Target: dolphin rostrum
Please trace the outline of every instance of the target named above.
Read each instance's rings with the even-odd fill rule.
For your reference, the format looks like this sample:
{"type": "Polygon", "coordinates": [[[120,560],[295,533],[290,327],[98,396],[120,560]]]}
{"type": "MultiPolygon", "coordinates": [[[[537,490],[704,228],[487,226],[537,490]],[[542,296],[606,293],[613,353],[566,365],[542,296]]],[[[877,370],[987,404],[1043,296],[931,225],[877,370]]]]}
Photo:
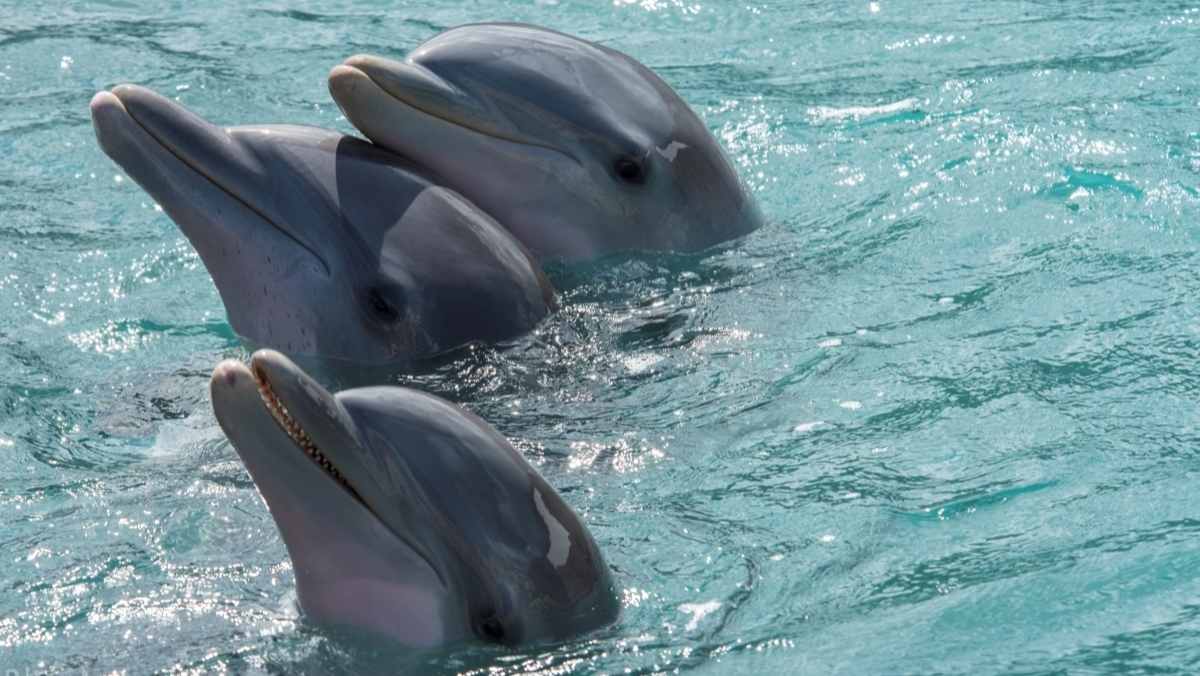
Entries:
{"type": "Polygon", "coordinates": [[[192,243],[218,288],[233,330],[250,345],[271,347],[297,355],[338,357],[361,362],[376,362],[437,353],[469,343],[504,341],[530,330],[556,307],[556,293],[529,252],[494,220],[453,191],[434,185],[418,166],[361,140],[317,127],[283,126],[217,127],[177,103],[142,87],[123,85],[92,98],[91,111],[99,146],[156,200],[192,243]]]}
{"type": "Polygon", "coordinates": [[[762,225],[762,215],[721,146],[687,104],[655,73],[622,52],[548,29],[523,24],[487,23],[451,28],[416,47],[403,62],[371,56],[354,56],[330,72],[329,89],[349,121],[371,140],[428,168],[506,227],[537,256],[578,260],[626,248],[695,252],[748,233],[762,225]]]}
{"type": "Polygon", "coordinates": [[[211,383],[213,410],[271,511],[292,561],[298,601],[305,614],[320,621],[352,625],[389,635],[408,645],[422,647],[461,640],[511,644],[559,640],[614,622],[620,609],[611,575],[591,534],[570,507],[505,439],[479,417],[436,397],[401,387],[370,387],[331,395],[279,352],[262,349],[253,355],[250,368],[235,360],[223,361],[214,371],[211,383]]]}

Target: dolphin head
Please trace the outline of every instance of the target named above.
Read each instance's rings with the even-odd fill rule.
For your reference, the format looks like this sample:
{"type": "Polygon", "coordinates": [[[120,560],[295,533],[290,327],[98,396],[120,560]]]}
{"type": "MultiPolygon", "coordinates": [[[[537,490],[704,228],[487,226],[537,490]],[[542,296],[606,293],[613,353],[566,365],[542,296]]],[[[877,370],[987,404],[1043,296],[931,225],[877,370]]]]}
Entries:
{"type": "Polygon", "coordinates": [[[464,639],[509,644],[556,640],[612,623],[619,610],[612,579],[594,540],[576,514],[507,441],[481,419],[436,397],[400,387],[350,389],[334,397],[280,353],[262,349],[254,354],[250,368],[232,359],[219,364],[212,376],[212,400],[216,416],[247,468],[277,524],[292,561],[299,603],[307,615],[322,621],[345,623],[388,634],[411,646],[427,646],[464,639]]]}
{"type": "Polygon", "coordinates": [[[661,78],[629,56],[603,46],[543,28],[518,24],[474,24],[451,29],[417,46],[403,62],[359,55],[330,71],[329,89],[349,121],[373,141],[428,167],[498,220],[539,256],[577,260],[625,248],[695,252],[759,228],[762,217],[727,156],[697,116],[661,78]]]}
{"type": "Polygon", "coordinates": [[[167,98],[140,87],[124,85],[94,96],[90,109],[100,146],[163,207],[195,247],[220,292],[232,328],[247,342],[299,354],[329,356],[371,362],[436,353],[473,341],[493,342],[512,338],[534,327],[556,304],[554,291],[530,253],[492,219],[455,192],[434,185],[410,163],[368,143],[329,130],[299,126],[218,127],[167,98]]]}

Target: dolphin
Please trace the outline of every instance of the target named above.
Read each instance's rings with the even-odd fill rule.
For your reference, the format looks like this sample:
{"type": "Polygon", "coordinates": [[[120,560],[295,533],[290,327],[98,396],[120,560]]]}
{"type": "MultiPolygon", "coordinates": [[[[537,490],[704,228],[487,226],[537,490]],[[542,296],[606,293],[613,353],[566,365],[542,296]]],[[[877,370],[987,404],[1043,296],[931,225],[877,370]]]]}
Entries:
{"type": "Polygon", "coordinates": [[[434,396],[401,387],[366,387],[331,395],[280,352],[261,350],[253,354],[250,368],[235,360],[225,360],[212,372],[211,391],[215,415],[249,472],[278,527],[292,562],[298,600],[306,616],[322,622],[351,625],[387,635],[409,646],[427,647],[449,642],[474,641],[509,645],[560,640],[605,626],[616,619],[620,607],[609,569],[587,528],[561,497],[502,436],[477,416],[434,396]]]}
{"type": "Polygon", "coordinates": [[[149,89],[124,84],[91,100],[93,125],[101,148],[156,200],[192,243],[216,284],[233,330],[249,345],[275,348],[294,354],[378,362],[438,353],[472,342],[492,343],[513,338],[531,329],[557,306],[556,293],[529,251],[486,214],[455,192],[435,184],[415,165],[362,140],[316,127],[279,125],[221,128],[149,89]]]}
{"type": "Polygon", "coordinates": [[[369,139],[420,164],[488,212],[539,257],[576,260],[628,249],[696,252],[756,230],[764,219],[727,155],[695,113],[661,78],[631,57],[606,47],[542,27],[508,23],[481,23],[452,28],[417,46],[403,62],[365,55],[352,57],[329,73],[329,90],[349,121],[369,139]]]}

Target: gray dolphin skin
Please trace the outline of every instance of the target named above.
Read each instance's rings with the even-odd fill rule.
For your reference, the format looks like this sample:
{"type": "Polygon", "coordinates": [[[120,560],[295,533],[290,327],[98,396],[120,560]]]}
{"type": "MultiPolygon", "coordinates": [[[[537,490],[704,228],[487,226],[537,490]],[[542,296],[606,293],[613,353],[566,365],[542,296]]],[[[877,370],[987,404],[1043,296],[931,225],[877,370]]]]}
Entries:
{"type": "Polygon", "coordinates": [[[763,217],[728,157],[695,113],[661,78],[629,56],[597,44],[537,26],[501,23],[463,25],[435,36],[414,49],[403,62],[363,55],[352,57],[329,73],[329,89],[350,122],[372,141],[427,167],[506,227],[538,257],[575,260],[627,249],[696,252],[750,232],[761,226],[763,217]]]}
{"type": "Polygon", "coordinates": [[[224,361],[215,368],[210,385],[215,415],[247,468],[278,527],[292,562],[299,604],[307,616],[322,622],[346,624],[386,634],[409,646],[424,647],[459,641],[512,644],[560,640],[611,624],[620,610],[610,573],[592,536],[576,514],[512,446],[480,418],[436,397],[401,387],[373,387],[348,390],[332,396],[279,352],[260,350],[253,355],[250,368],[235,360],[224,361]]]}
{"type": "Polygon", "coordinates": [[[99,146],[157,201],[191,242],[216,284],[233,330],[247,343],[307,355],[376,362],[433,354],[473,342],[491,343],[512,339],[530,330],[556,307],[556,294],[530,252],[492,219],[454,191],[434,185],[417,166],[369,143],[333,131],[303,126],[218,127],[167,98],[139,86],[123,85],[93,97],[91,111],[99,146]]]}

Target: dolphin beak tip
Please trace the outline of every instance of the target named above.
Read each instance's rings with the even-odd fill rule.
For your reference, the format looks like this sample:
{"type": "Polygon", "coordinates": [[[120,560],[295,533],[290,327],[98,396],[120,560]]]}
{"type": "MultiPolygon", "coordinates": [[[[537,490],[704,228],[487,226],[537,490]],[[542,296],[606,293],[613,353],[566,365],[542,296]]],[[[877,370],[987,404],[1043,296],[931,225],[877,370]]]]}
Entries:
{"type": "Polygon", "coordinates": [[[226,387],[231,389],[238,385],[239,378],[249,374],[246,368],[240,361],[232,359],[226,359],[218,364],[215,368],[212,375],[211,384],[213,389],[220,387],[226,387]]]}
{"type": "Polygon", "coordinates": [[[352,65],[343,64],[334,67],[330,72],[327,79],[327,85],[339,107],[344,111],[348,101],[353,101],[355,90],[365,82],[369,82],[369,77],[366,73],[352,65]]]}
{"type": "Polygon", "coordinates": [[[92,98],[90,102],[90,109],[93,114],[104,105],[109,102],[109,99],[116,98],[108,91],[104,90],[96,93],[92,98]]]}
{"type": "Polygon", "coordinates": [[[92,121],[93,131],[103,151],[111,155],[114,137],[120,137],[120,131],[123,121],[129,118],[128,112],[119,98],[108,91],[100,91],[93,96],[89,105],[89,110],[92,121]]]}
{"type": "Polygon", "coordinates": [[[362,75],[361,71],[351,66],[341,64],[332,68],[328,75],[328,83],[331,88],[362,75]]]}
{"type": "Polygon", "coordinates": [[[95,94],[90,101],[89,108],[91,114],[94,118],[110,110],[124,110],[124,107],[120,99],[110,91],[100,91],[95,94]]]}

